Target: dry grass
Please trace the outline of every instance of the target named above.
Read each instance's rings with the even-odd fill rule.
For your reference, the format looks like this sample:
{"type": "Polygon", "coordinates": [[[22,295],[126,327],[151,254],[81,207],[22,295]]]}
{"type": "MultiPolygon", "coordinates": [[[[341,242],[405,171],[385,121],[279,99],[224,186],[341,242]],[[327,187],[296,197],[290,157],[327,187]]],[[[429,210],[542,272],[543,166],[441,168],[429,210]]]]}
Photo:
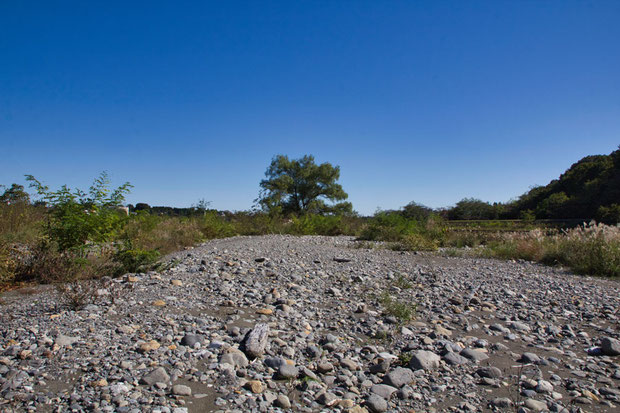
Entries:
{"type": "Polygon", "coordinates": [[[541,230],[534,230],[523,233],[506,234],[501,241],[494,241],[481,251],[484,256],[506,259],[522,259],[541,262],[552,265],[558,264],[568,266],[577,273],[613,277],[620,277],[620,228],[603,224],[590,223],[573,229],[547,234],[541,230]]]}

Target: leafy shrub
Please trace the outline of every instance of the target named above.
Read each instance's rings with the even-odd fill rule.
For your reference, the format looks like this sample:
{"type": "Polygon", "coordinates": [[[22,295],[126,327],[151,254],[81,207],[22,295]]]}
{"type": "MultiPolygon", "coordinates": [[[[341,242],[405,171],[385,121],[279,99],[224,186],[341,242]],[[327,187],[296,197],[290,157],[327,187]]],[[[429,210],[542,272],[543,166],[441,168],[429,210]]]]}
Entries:
{"type": "Polygon", "coordinates": [[[155,250],[147,250],[133,247],[131,242],[127,242],[123,248],[119,248],[115,253],[113,258],[120,266],[117,273],[138,272],[148,268],[156,262],[160,256],[159,252],[155,250]]]}
{"type": "Polygon", "coordinates": [[[93,183],[88,194],[78,189],[72,190],[65,185],[59,190],[52,191],[32,176],[28,174],[27,179],[49,207],[48,221],[44,231],[49,238],[57,247],[59,251],[76,250],[86,250],[87,240],[96,243],[102,243],[111,241],[116,237],[126,221],[126,217],[122,216],[115,208],[123,203],[125,194],[129,192],[130,184],[126,183],[111,192],[108,187],[109,183],[108,175],[104,171],[93,183]]]}
{"type": "Polygon", "coordinates": [[[223,238],[236,235],[236,231],[233,224],[230,223],[221,217],[214,211],[207,211],[202,219],[200,231],[201,231],[205,239],[223,238]]]}

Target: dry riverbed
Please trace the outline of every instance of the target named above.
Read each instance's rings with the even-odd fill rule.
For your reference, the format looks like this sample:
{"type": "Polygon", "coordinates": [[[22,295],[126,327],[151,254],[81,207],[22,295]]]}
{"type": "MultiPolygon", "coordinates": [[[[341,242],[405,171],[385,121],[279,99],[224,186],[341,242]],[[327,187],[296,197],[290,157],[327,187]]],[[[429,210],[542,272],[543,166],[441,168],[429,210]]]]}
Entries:
{"type": "Polygon", "coordinates": [[[379,248],[362,249],[349,237],[260,236],[215,240],[168,257],[169,267],[164,271],[129,275],[101,286],[95,302],[76,312],[60,304],[56,289],[43,287],[6,293],[0,297],[0,411],[187,412],[347,411],[351,412],[512,411],[576,411],[613,412],[620,406],[620,353],[618,313],[620,290],[616,281],[577,276],[565,271],[526,262],[507,262],[469,258],[447,258],[426,254],[402,253],[379,248]]]}

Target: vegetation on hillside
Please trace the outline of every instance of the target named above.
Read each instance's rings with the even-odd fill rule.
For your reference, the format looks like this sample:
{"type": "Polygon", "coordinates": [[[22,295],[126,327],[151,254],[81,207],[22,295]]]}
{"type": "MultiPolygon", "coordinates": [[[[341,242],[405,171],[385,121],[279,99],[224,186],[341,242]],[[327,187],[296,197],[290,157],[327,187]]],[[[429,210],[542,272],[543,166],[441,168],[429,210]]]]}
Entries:
{"type": "Polygon", "coordinates": [[[536,186],[515,200],[506,204],[498,203],[493,204],[472,198],[463,199],[451,208],[441,211],[444,217],[451,220],[531,219],[579,219],[588,221],[593,219],[608,224],[620,223],[620,148],[608,155],[587,156],[575,163],[557,179],[544,186],[536,186]]]}

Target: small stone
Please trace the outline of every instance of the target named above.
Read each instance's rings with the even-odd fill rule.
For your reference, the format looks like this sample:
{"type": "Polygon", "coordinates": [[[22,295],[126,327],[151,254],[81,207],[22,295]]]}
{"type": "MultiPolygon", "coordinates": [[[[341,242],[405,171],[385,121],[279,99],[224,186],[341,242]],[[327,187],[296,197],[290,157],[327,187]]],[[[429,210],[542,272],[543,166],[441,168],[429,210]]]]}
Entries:
{"type": "Polygon", "coordinates": [[[405,385],[410,383],[414,380],[415,376],[414,372],[411,369],[399,367],[385,375],[383,380],[385,384],[392,386],[398,389],[405,385]]]}
{"type": "Polygon", "coordinates": [[[160,348],[161,344],[154,340],[150,341],[145,343],[140,344],[139,349],[140,352],[144,353],[154,351],[160,348]]]}
{"type": "Polygon", "coordinates": [[[177,279],[174,279],[170,281],[170,284],[174,286],[181,286],[183,285],[182,281],[177,279]]]}
{"type": "Polygon", "coordinates": [[[525,402],[525,407],[526,407],[535,411],[542,411],[547,410],[547,403],[542,401],[539,401],[534,399],[528,398],[525,402]]]}
{"type": "Polygon", "coordinates": [[[153,301],[152,304],[153,305],[157,307],[161,307],[166,306],[166,302],[164,300],[158,299],[153,301]]]}
{"type": "Polygon", "coordinates": [[[277,373],[277,378],[282,379],[292,379],[297,377],[299,373],[299,370],[293,365],[285,364],[283,364],[279,366],[277,373]]]}
{"type": "Polygon", "coordinates": [[[316,398],[317,402],[328,407],[333,405],[338,401],[338,397],[334,394],[330,392],[323,392],[316,398]]]}
{"type": "Polygon", "coordinates": [[[249,362],[245,354],[238,350],[233,349],[228,352],[223,354],[220,359],[220,363],[226,363],[238,368],[244,368],[248,366],[249,362]]]}
{"type": "Polygon", "coordinates": [[[410,368],[414,370],[418,370],[422,369],[427,370],[431,370],[439,367],[440,363],[441,357],[431,351],[420,350],[413,353],[410,362],[410,368]]]}
{"type": "Polygon", "coordinates": [[[468,348],[466,348],[461,351],[460,355],[465,357],[477,363],[481,361],[487,360],[489,358],[487,354],[481,351],[468,348]]]}
{"type": "Polygon", "coordinates": [[[366,401],[366,404],[372,413],[378,413],[387,411],[388,407],[387,401],[383,398],[375,394],[371,394],[366,401]]]}
{"type": "Polygon", "coordinates": [[[153,370],[141,378],[140,381],[142,384],[151,385],[158,383],[166,383],[169,381],[169,377],[166,371],[163,367],[158,367],[153,370]]]}
{"type": "Polygon", "coordinates": [[[494,379],[498,379],[502,377],[502,373],[500,369],[496,367],[483,367],[478,369],[476,372],[479,375],[477,376],[494,379]]]}
{"type": "Polygon", "coordinates": [[[601,349],[603,353],[608,356],[616,356],[620,355],[620,341],[609,337],[605,337],[601,339],[601,349]]]}
{"type": "Polygon", "coordinates": [[[524,352],[519,360],[522,363],[528,364],[533,363],[531,364],[536,364],[540,363],[541,360],[539,356],[534,353],[528,352],[524,352]]]}
{"type": "Polygon", "coordinates": [[[599,397],[594,394],[588,390],[583,389],[581,393],[582,393],[582,395],[596,402],[598,402],[600,401],[599,397]]]}
{"type": "Polygon", "coordinates": [[[241,348],[247,356],[251,359],[261,356],[264,352],[267,344],[269,333],[269,326],[264,323],[259,323],[246,335],[241,345],[241,348]]]}
{"type": "Polygon", "coordinates": [[[185,396],[191,396],[192,392],[191,388],[189,386],[185,385],[178,384],[172,386],[172,392],[174,395],[185,396]]]}
{"type": "Polygon", "coordinates": [[[350,359],[344,359],[340,361],[340,366],[348,370],[352,371],[356,371],[360,369],[359,365],[354,361],[350,359]]]}
{"type": "Polygon", "coordinates": [[[495,398],[491,403],[492,406],[499,408],[508,408],[512,406],[513,404],[512,400],[509,398],[503,397],[505,398],[495,398]]]}
{"type": "Polygon", "coordinates": [[[75,337],[60,335],[55,339],[55,344],[60,347],[71,346],[76,343],[79,339],[78,337],[75,337]]]}
{"type": "Polygon", "coordinates": [[[256,311],[257,314],[266,315],[271,315],[273,314],[273,310],[268,308],[264,308],[256,311]]]}
{"type": "Polygon", "coordinates": [[[385,399],[390,399],[391,397],[398,389],[392,386],[385,384],[376,384],[371,387],[370,390],[371,393],[380,396],[385,399]]]}
{"type": "Polygon", "coordinates": [[[332,363],[326,362],[320,362],[318,363],[317,364],[317,371],[322,374],[324,374],[333,371],[334,367],[332,363]]]}
{"type": "Polygon", "coordinates": [[[553,390],[553,385],[549,382],[545,380],[539,380],[535,389],[536,393],[551,393],[553,390]]]}
{"type": "Polygon", "coordinates": [[[103,387],[108,385],[108,381],[104,378],[97,380],[92,382],[91,385],[94,387],[103,387]]]}
{"type": "Polygon", "coordinates": [[[257,394],[261,393],[265,390],[264,389],[263,383],[257,380],[249,380],[245,385],[245,387],[251,391],[253,392],[251,393],[257,394]]]}
{"type": "Polygon", "coordinates": [[[453,365],[460,365],[469,363],[471,361],[467,358],[462,356],[461,355],[451,351],[448,351],[443,357],[443,358],[448,364],[453,365]]]}
{"type": "Polygon", "coordinates": [[[193,334],[186,334],[182,339],[180,343],[181,345],[194,348],[193,347],[198,343],[202,343],[203,339],[205,338],[201,335],[193,334]]]}
{"type": "Polygon", "coordinates": [[[284,409],[288,409],[291,408],[291,403],[289,399],[286,395],[282,394],[278,394],[278,395],[274,403],[276,406],[284,409]]]}

